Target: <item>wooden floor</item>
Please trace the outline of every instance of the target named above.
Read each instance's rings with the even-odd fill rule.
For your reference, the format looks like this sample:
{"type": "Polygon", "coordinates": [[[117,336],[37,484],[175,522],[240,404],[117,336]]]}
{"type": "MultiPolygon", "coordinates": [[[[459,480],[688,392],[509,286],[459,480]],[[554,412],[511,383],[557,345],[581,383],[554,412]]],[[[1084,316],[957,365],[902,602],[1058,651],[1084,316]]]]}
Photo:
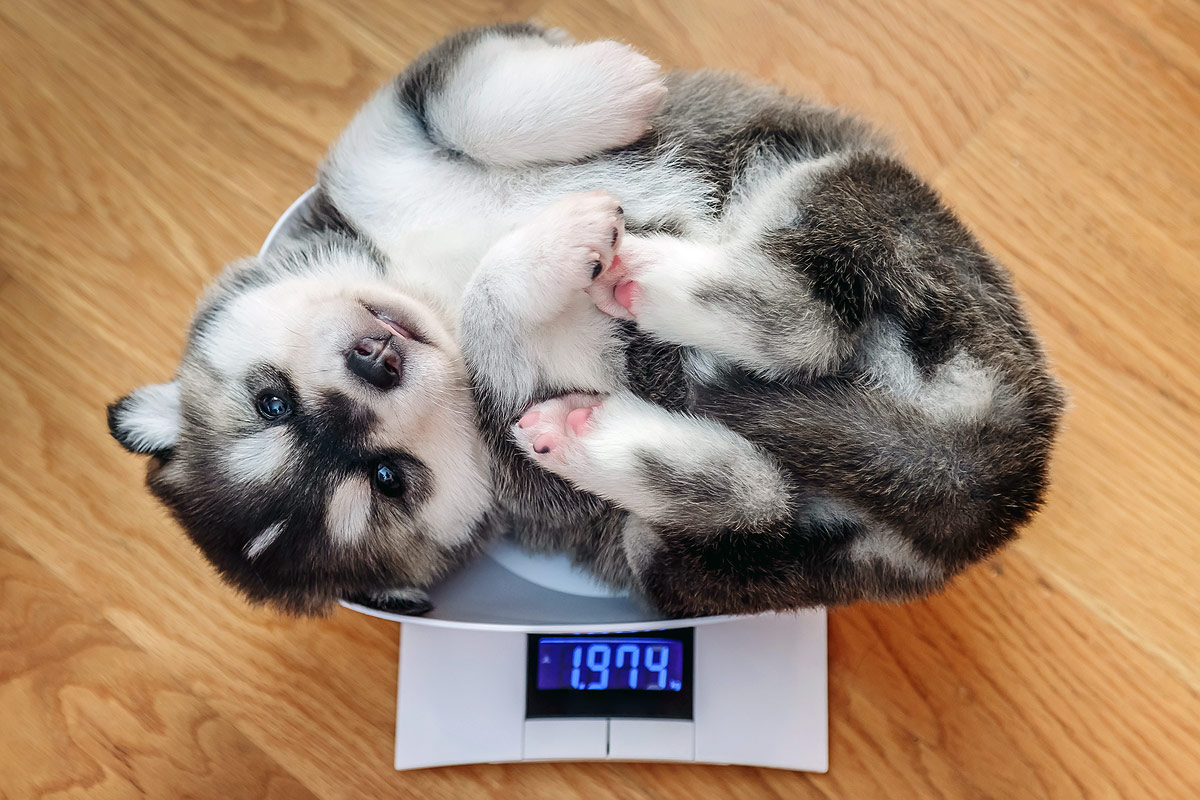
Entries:
{"type": "Polygon", "coordinates": [[[1193,0],[1021,0],[650,2],[451,2],[147,0],[6,0],[0,4],[0,582],[0,797],[417,798],[1056,797],[1184,798],[1200,787],[1200,90],[1200,5],[1193,0]],[[736,68],[864,113],[884,126],[1013,272],[1073,399],[1047,509],[1018,544],[927,603],[835,611],[831,627],[831,772],[823,777],[752,768],[619,764],[475,766],[396,774],[390,769],[397,626],[343,611],[321,621],[294,621],[246,606],[222,586],[141,488],[143,464],[107,438],[103,405],[138,384],[170,376],[196,294],[226,261],[255,250],[276,215],[308,184],[324,148],[378,83],[446,32],[474,23],[534,16],[585,37],[621,37],[670,66],[736,68]]]}

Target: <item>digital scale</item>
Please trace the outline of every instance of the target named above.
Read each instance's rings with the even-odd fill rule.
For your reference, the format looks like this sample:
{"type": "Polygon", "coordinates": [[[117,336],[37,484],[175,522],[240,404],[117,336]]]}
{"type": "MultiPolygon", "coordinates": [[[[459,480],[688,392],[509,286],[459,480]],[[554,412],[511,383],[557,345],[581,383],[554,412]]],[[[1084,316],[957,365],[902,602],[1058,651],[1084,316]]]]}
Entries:
{"type": "Polygon", "coordinates": [[[610,593],[573,569],[564,556],[531,556],[502,541],[484,556],[429,592],[436,608],[424,617],[406,617],[348,604],[351,609],[401,622],[395,753],[396,770],[469,763],[553,760],[636,760],[740,764],[824,772],[828,765],[826,611],[670,620],[656,619],[627,598],[610,593]]]}
{"type": "MultiPolygon", "coordinates": [[[[429,590],[435,608],[423,617],[404,617],[345,602],[347,608],[401,623],[394,764],[397,770],[471,763],[564,760],[631,760],[738,764],[824,772],[828,766],[826,611],[663,620],[572,567],[565,556],[533,556],[502,540],[475,561],[429,590]]],[[[263,244],[264,254],[313,194],[310,189],[278,221],[263,244]]]]}

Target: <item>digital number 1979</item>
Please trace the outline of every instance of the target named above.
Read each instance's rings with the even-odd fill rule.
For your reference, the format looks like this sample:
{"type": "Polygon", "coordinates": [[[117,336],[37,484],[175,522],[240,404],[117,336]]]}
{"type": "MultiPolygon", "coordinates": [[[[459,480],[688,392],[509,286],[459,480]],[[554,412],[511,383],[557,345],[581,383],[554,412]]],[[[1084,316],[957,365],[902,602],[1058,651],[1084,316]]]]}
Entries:
{"type": "Polygon", "coordinates": [[[600,690],[612,688],[647,689],[666,689],[668,684],[669,647],[663,644],[621,644],[593,643],[586,645],[576,645],[572,652],[570,686],[575,689],[600,690]],[[644,674],[647,679],[646,685],[639,685],[639,680],[644,674]]]}

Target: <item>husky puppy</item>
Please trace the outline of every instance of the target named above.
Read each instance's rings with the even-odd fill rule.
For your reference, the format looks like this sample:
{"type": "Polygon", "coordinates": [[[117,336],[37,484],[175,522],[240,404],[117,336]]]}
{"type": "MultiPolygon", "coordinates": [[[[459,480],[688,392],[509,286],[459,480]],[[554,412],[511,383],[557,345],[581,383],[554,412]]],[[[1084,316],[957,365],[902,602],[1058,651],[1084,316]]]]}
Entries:
{"type": "Polygon", "coordinates": [[[841,113],[712,72],[660,74],[657,65],[614,41],[577,44],[527,24],[470,30],[439,43],[367,103],[331,150],[301,231],[280,249],[230,266],[201,299],[175,380],[138,389],[109,408],[110,429],[129,450],[152,455],[147,482],[221,574],[251,598],[299,613],[321,611],[341,597],[412,614],[429,609],[422,590],[499,533],[510,532],[531,548],[563,550],[614,586],[628,587],[668,615],[729,613],[920,596],[1008,541],[1040,505],[1063,399],[1005,273],[937,197],[869,128],[841,113]]]}

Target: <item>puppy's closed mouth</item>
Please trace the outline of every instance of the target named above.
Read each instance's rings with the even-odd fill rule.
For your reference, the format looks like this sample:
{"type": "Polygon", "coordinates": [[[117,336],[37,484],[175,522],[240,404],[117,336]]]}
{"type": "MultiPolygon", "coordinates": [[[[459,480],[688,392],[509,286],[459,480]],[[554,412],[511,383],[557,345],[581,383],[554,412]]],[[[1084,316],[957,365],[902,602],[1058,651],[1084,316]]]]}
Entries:
{"type": "Polygon", "coordinates": [[[407,324],[402,324],[397,319],[398,315],[391,312],[381,310],[365,302],[359,301],[361,305],[386,329],[392,334],[401,338],[408,339],[424,344],[429,343],[425,336],[407,324]]]}

